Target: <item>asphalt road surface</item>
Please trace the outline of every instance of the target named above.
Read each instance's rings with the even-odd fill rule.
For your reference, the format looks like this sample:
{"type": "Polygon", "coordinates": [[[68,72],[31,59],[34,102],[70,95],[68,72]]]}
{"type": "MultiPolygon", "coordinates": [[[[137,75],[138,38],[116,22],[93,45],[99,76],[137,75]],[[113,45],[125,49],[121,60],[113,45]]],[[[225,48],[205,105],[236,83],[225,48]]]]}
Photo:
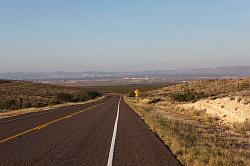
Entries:
{"type": "Polygon", "coordinates": [[[28,114],[16,117],[0,120],[0,166],[20,166],[25,165],[40,166],[51,166],[56,165],[75,166],[79,165],[84,166],[90,166],[94,165],[99,166],[165,166],[180,165],[179,162],[169,150],[145,124],[139,117],[124,101],[122,97],[116,95],[94,102],[82,105],[72,106],[54,110],[46,113],[38,113],[28,114]]]}

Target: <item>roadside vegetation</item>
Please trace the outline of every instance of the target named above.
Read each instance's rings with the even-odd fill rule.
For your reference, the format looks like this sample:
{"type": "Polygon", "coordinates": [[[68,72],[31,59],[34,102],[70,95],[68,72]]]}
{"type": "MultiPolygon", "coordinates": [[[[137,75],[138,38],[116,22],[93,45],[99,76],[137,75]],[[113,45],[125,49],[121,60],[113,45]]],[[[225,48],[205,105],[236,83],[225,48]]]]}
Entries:
{"type": "Polygon", "coordinates": [[[86,88],[78,87],[68,87],[52,85],[22,81],[5,81],[1,80],[0,83],[0,110],[15,110],[24,108],[37,107],[37,108],[42,107],[65,103],[68,102],[80,102],[88,100],[97,98],[102,94],[93,90],[87,90],[86,88]]]}
{"type": "Polygon", "coordinates": [[[156,95],[163,97],[170,97],[174,100],[179,101],[185,101],[183,102],[198,100],[203,98],[212,97],[219,97],[232,94],[246,93],[246,96],[249,92],[250,84],[250,78],[243,78],[239,79],[234,79],[202,80],[198,80],[184,83],[173,86],[170,86],[147,92],[143,95],[148,97],[152,96],[153,97],[156,95]]]}
{"type": "MultiPolygon", "coordinates": [[[[245,77],[244,79],[210,80],[195,81],[144,92],[141,98],[125,97],[125,100],[138,114],[148,125],[166,144],[184,165],[197,166],[204,166],[208,165],[213,166],[219,166],[223,165],[230,166],[244,166],[250,164],[250,123],[248,118],[242,123],[229,123],[225,121],[218,116],[213,116],[208,113],[206,109],[195,109],[191,107],[187,109],[181,106],[184,104],[190,104],[205,100],[207,102],[222,98],[230,98],[234,103],[247,104],[244,108],[248,109],[250,94],[250,79],[245,77]]],[[[244,110],[244,116],[249,116],[249,110],[244,110]]],[[[220,106],[221,110],[225,107],[230,108],[226,105],[220,106]]]]}

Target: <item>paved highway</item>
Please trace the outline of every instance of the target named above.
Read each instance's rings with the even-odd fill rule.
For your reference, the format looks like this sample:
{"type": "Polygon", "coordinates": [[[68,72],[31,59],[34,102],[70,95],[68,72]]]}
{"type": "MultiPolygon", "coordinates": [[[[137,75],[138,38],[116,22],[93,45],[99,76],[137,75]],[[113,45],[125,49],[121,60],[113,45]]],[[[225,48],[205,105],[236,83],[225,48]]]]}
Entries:
{"type": "Polygon", "coordinates": [[[126,104],[121,96],[117,95],[116,96],[108,97],[98,101],[82,105],[72,106],[54,110],[47,113],[36,113],[0,120],[0,166],[25,165],[33,165],[37,166],[54,165],[90,166],[94,165],[99,166],[165,166],[180,165],[179,162],[168,149],[145,124],[131,108],[126,104]]]}

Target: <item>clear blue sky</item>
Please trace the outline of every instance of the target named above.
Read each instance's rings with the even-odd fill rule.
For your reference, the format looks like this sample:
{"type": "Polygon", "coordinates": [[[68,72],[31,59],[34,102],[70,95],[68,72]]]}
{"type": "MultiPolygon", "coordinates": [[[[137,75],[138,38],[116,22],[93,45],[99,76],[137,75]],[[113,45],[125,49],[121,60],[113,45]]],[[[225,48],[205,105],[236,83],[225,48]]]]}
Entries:
{"type": "Polygon", "coordinates": [[[27,71],[79,71],[92,70],[115,71],[133,71],[206,67],[227,66],[250,65],[250,0],[244,0],[0,0],[0,72],[27,71]]]}

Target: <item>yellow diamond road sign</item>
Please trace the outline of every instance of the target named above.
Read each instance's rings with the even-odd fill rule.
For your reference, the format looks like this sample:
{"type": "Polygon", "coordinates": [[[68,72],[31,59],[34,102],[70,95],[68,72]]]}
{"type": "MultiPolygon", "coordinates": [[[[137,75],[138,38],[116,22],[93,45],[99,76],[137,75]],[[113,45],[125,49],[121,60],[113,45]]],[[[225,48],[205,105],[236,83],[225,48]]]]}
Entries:
{"type": "Polygon", "coordinates": [[[135,90],[134,93],[135,93],[135,97],[138,97],[139,95],[139,90],[135,90]]]}

